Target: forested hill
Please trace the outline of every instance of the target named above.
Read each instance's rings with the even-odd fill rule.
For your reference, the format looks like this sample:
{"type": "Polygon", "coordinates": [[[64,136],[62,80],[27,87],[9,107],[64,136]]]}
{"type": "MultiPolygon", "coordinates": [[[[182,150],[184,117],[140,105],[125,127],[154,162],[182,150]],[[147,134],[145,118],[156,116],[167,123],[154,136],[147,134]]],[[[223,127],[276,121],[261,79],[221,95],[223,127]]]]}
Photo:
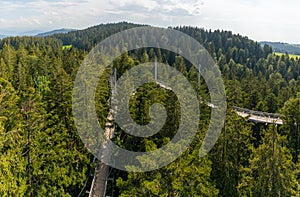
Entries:
{"type": "MultiPolygon", "coordinates": [[[[226,52],[233,50],[233,57],[236,62],[242,63],[246,61],[246,57],[251,57],[252,61],[257,61],[260,57],[265,57],[273,51],[267,44],[262,50],[259,43],[256,42],[240,35],[236,35],[229,31],[209,31],[201,28],[184,26],[182,27],[175,27],[174,29],[181,31],[193,37],[194,38],[206,47],[206,49],[214,55],[218,55],[224,52],[226,52]]],[[[59,34],[52,36],[61,40],[62,40],[64,45],[72,45],[80,49],[89,50],[98,43],[105,39],[107,37],[115,33],[131,28],[135,27],[144,26],[125,22],[121,23],[113,23],[111,24],[99,25],[82,30],[75,31],[64,34],[59,34]]],[[[229,60],[232,54],[226,53],[229,60]]]]}
{"type": "MultiPolygon", "coordinates": [[[[193,37],[206,47],[219,67],[225,84],[228,107],[225,125],[216,145],[207,157],[199,158],[199,149],[209,124],[210,116],[210,108],[204,104],[203,100],[199,101],[201,111],[198,132],[193,142],[186,152],[173,162],[161,169],[145,173],[131,173],[112,169],[110,175],[114,180],[107,188],[107,195],[120,196],[272,196],[298,196],[300,187],[299,153],[300,149],[300,60],[291,58],[286,55],[276,56],[268,45],[261,47],[258,43],[243,36],[222,30],[212,31],[194,27],[173,27],[193,37]],[[284,124],[280,126],[250,123],[245,119],[237,116],[232,110],[233,105],[254,110],[282,114],[284,124]]],[[[72,93],[74,80],[79,67],[89,51],[98,43],[114,33],[140,25],[125,22],[112,24],[103,24],[86,29],[43,37],[11,37],[0,40],[0,196],[88,196],[83,192],[90,189],[95,165],[93,158],[81,141],[74,124],[72,112],[72,93]]],[[[140,152],[154,150],[168,143],[177,131],[180,108],[177,98],[172,91],[161,88],[156,84],[151,83],[141,86],[131,100],[129,108],[132,118],[140,124],[147,124],[151,119],[148,113],[149,107],[154,101],[166,106],[168,118],[162,129],[156,134],[148,138],[138,138],[127,134],[118,127],[112,140],[120,147],[140,152]]],[[[197,71],[182,57],[166,50],[146,48],[124,53],[113,62],[118,71],[118,77],[127,70],[141,63],[157,60],[162,63],[167,63],[181,72],[191,83],[201,99],[209,100],[210,96],[204,80],[198,81],[197,71]]],[[[107,102],[110,95],[108,78],[102,77],[99,82],[95,97],[96,111],[101,127],[105,126],[109,109],[107,102]]],[[[140,162],[146,165],[150,161],[145,161],[141,158],[140,162]]]]}
{"type": "Polygon", "coordinates": [[[51,37],[53,37],[62,40],[63,44],[66,45],[71,45],[77,48],[85,50],[91,50],[91,48],[95,46],[95,45],[111,35],[117,33],[121,31],[135,27],[141,26],[143,25],[133,24],[134,23],[120,22],[122,23],[117,23],[103,24],[87,28],[88,29],[73,31],[66,34],[57,34],[51,37]]]}

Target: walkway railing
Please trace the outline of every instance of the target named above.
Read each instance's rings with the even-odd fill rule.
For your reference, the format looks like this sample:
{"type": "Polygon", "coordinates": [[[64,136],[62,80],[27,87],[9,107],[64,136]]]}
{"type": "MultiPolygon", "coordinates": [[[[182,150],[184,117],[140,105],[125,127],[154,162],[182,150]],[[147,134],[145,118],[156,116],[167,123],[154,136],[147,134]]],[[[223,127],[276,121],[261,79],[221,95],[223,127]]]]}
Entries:
{"type": "Polygon", "coordinates": [[[238,115],[246,118],[247,116],[249,121],[264,123],[271,124],[276,124],[281,125],[283,124],[283,120],[280,118],[284,115],[274,113],[270,113],[266,112],[256,111],[244,108],[234,106],[233,108],[237,113],[238,115]]]}

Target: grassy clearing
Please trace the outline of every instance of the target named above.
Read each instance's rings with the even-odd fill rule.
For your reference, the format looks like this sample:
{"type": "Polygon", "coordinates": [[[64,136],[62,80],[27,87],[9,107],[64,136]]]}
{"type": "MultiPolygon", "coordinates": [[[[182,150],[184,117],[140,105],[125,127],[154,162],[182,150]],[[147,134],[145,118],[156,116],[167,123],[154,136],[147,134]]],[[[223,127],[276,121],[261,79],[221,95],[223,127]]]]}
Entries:
{"type": "Polygon", "coordinates": [[[73,46],[71,45],[66,45],[62,46],[62,49],[65,50],[65,49],[69,49],[73,46]]]}
{"type": "MultiPolygon", "coordinates": [[[[292,58],[296,59],[296,58],[300,59],[300,55],[288,54],[290,58],[292,58]]],[[[275,55],[281,56],[286,54],[283,53],[277,52],[276,52],[275,51],[275,55]]]]}

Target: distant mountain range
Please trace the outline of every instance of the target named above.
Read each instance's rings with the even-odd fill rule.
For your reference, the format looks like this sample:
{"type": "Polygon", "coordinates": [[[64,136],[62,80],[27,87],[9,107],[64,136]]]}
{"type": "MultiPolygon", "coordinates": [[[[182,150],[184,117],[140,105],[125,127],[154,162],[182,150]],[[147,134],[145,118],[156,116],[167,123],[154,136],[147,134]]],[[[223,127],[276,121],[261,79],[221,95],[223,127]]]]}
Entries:
{"type": "Polygon", "coordinates": [[[38,30],[34,30],[23,32],[9,31],[1,30],[0,28],[0,39],[7,37],[16,36],[33,36],[42,32],[43,31],[38,30]]]}
{"type": "Polygon", "coordinates": [[[0,39],[2,39],[9,36],[5,35],[0,35],[0,39]]]}
{"type": "Polygon", "coordinates": [[[59,29],[47,32],[37,34],[36,36],[41,37],[49,36],[51,35],[63,33],[67,33],[73,31],[75,31],[75,29],[71,29],[61,28],[63,29],[59,29]]]}
{"type": "Polygon", "coordinates": [[[26,32],[16,33],[18,32],[9,32],[1,31],[0,29],[0,39],[2,39],[6,37],[15,36],[34,36],[43,37],[52,35],[57,34],[63,33],[67,33],[71,31],[73,31],[76,29],[72,29],[62,28],[63,29],[52,30],[54,31],[43,32],[38,30],[34,30],[26,32]]]}
{"type": "Polygon", "coordinates": [[[266,44],[272,47],[273,51],[276,52],[286,53],[291,54],[300,55],[300,44],[291,44],[279,42],[272,42],[264,41],[259,43],[263,46],[266,44]]]}

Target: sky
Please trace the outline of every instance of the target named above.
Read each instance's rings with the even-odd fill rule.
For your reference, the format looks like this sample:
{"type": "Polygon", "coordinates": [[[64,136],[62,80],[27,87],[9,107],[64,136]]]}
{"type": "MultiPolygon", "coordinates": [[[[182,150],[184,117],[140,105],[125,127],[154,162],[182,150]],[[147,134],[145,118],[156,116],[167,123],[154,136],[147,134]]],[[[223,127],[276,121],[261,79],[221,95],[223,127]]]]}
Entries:
{"type": "Polygon", "coordinates": [[[229,30],[258,41],[277,41],[298,44],[300,44],[300,0],[190,0],[59,0],[0,0],[0,34],[13,34],[23,32],[38,31],[43,32],[63,28],[81,29],[103,23],[108,23],[125,21],[162,27],[185,25],[189,25],[212,30],[218,29],[229,30]]]}

